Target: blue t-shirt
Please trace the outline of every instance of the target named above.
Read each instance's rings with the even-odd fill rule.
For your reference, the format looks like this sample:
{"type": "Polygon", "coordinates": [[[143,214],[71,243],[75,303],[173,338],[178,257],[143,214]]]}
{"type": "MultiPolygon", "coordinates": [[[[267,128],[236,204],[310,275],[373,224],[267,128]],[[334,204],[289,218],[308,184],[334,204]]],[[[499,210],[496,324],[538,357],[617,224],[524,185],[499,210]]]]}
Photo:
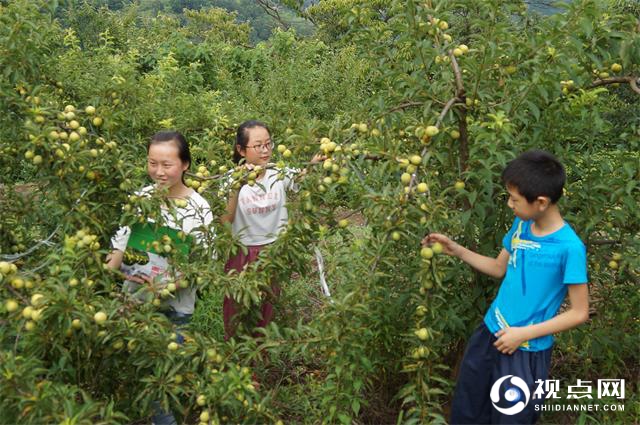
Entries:
{"type": "MultiPolygon", "coordinates": [[[[568,223],[554,233],[540,237],[533,235],[530,229],[533,221],[526,221],[516,218],[510,230],[503,238],[503,245],[510,255],[505,275],[496,298],[491,305],[484,318],[485,324],[492,333],[509,326],[526,326],[543,322],[554,317],[559,309],[567,293],[566,284],[582,284],[588,282],[587,275],[586,250],[585,246],[568,223]]],[[[523,343],[519,348],[526,351],[540,351],[550,348],[553,344],[553,335],[547,335],[523,343]]]]}

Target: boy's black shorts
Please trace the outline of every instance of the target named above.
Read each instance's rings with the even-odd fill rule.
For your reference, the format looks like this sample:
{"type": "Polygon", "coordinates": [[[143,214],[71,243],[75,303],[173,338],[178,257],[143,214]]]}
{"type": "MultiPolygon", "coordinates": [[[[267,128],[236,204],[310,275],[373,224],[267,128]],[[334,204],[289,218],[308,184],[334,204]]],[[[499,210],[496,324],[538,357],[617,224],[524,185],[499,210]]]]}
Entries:
{"type": "Polygon", "coordinates": [[[474,332],[468,342],[458,376],[452,405],[451,424],[533,424],[538,420],[540,413],[534,406],[543,404],[541,399],[533,399],[533,394],[537,387],[536,380],[547,380],[550,363],[551,349],[535,352],[517,350],[511,355],[501,353],[492,345],[497,339],[488,329],[483,322],[474,332]],[[503,408],[504,414],[498,410],[503,408]]]}

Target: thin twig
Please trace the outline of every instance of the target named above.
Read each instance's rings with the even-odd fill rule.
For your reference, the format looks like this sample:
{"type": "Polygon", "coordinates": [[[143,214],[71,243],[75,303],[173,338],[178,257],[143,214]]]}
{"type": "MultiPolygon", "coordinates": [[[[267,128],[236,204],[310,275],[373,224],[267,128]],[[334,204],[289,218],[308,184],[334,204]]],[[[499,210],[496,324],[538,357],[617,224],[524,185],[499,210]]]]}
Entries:
{"type": "Polygon", "coordinates": [[[424,102],[410,101],[411,102],[406,102],[401,104],[394,107],[382,114],[382,116],[387,115],[391,113],[409,108],[424,105],[424,102]]]}
{"type": "Polygon", "coordinates": [[[618,240],[604,239],[600,239],[602,240],[597,240],[589,241],[588,245],[610,245],[622,243],[618,240]]]}

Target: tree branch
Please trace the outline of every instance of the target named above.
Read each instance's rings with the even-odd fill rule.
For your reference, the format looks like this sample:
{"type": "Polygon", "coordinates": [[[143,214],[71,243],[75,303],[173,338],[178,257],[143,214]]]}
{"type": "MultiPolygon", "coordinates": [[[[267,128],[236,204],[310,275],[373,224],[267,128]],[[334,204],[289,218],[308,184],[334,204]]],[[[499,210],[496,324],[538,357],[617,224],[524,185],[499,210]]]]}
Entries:
{"type": "Polygon", "coordinates": [[[457,97],[462,98],[465,94],[465,90],[463,84],[462,76],[460,68],[455,55],[454,55],[452,50],[449,51],[449,56],[451,60],[452,67],[454,72],[456,84],[456,90],[457,88],[456,95],[457,97]]]}
{"type": "Polygon", "coordinates": [[[462,101],[461,100],[458,96],[451,98],[445,105],[439,116],[435,125],[435,126],[439,128],[441,126],[442,122],[447,114],[454,103],[462,101]]]}
{"type": "Polygon", "coordinates": [[[290,27],[281,17],[278,9],[276,5],[272,4],[270,0],[255,0],[258,4],[265,12],[268,15],[277,21],[282,28],[286,30],[290,27]]]}
{"type": "MultiPolygon", "coordinates": [[[[468,157],[468,134],[466,118],[467,113],[467,109],[465,104],[458,113],[458,124],[460,136],[460,146],[459,150],[460,154],[460,168],[462,172],[467,169],[468,157]]],[[[466,99],[466,94],[463,83],[461,70],[454,54],[452,50],[450,50],[449,55],[454,73],[456,84],[456,96],[460,102],[464,102],[466,99]]]]}
{"type": "Polygon", "coordinates": [[[459,150],[460,154],[460,171],[466,171],[468,164],[469,151],[468,144],[469,137],[466,118],[467,116],[466,104],[465,107],[458,109],[458,126],[460,135],[459,142],[460,146],[459,150]]]}
{"type": "Polygon", "coordinates": [[[624,83],[629,84],[633,91],[640,94],[640,89],[638,86],[638,82],[640,78],[633,76],[625,76],[621,77],[614,77],[602,79],[599,79],[593,82],[588,88],[594,88],[608,85],[613,84],[617,84],[624,83]]]}

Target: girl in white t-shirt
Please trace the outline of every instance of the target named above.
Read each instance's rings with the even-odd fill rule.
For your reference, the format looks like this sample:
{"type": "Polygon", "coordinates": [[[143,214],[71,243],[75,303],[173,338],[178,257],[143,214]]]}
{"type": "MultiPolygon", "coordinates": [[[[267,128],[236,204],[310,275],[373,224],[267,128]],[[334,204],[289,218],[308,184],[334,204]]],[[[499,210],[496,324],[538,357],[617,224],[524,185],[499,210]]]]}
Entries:
{"type": "MultiPolygon", "coordinates": [[[[232,222],[232,232],[247,249],[246,254],[241,250],[226,263],[225,271],[235,270],[241,272],[250,263],[256,260],[260,251],[266,246],[276,240],[279,234],[287,226],[288,216],[286,205],[287,200],[286,191],[296,189],[293,178],[297,170],[289,169],[282,170],[266,167],[271,159],[274,145],[268,128],[264,123],[257,121],[246,121],[238,127],[234,149],[234,162],[239,163],[244,159],[245,168],[252,169],[260,165],[261,170],[253,186],[245,185],[230,194],[226,212],[221,218],[221,222],[232,222]],[[284,172],[284,179],[278,176],[284,172]]],[[[234,335],[236,326],[234,319],[238,311],[238,304],[229,297],[225,297],[223,303],[223,317],[226,340],[234,335]]],[[[274,316],[273,303],[265,299],[260,308],[261,318],[256,327],[264,327],[270,323],[274,316]]],[[[280,293],[280,286],[272,282],[271,289],[273,297],[278,297],[280,293]]],[[[312,163],[320,161],[321,157],[317,156],[312,159],[312,163]]]]}
{"type": "MultiPolygon", "coordinates": [[[[147,145],[147,172],[155,184],[146,187],[135,194],[139,196],[151,196],[157,193],[169,200],[175,201],[161,207],[162,224],[168,228],[184,232],[184,234],[193,236],[197,242],[202,242],[202,230],[212,222],[212,214],[208,202],[199,194],[184,184],[183,175],[190,167],[191,157],[188,143],[182,134],[173,131],[157,132],[147,145]]],[[[195,307],[196,290],[192,287],[183,288],[180,282],[162,282],[168,274],[169,264],[166,258],[152,252],[146,252],[150,262],[135,269],[127,267],[123,264],[124,253],[127,248],[132,233],[128,225],[120,228],[112,240],[113,249],[107,258],[107,266],[113,269],[122,269],[127,278],[123,290],[140,294],[140,284],[149,288],[172,284],[179,288],[166,302],[164,313],[178,328],[189,323],[195,307]]],[[[153,401],[152,423],[161,424],[177,424],[172,412],[164,410],[157,401],[153,401]]],[[[178,342],[182,344],[183,338],[178,332],[178,342]]]]}
{"type": "MultiPolygon", "coordinates": [[[[178,132],[167,131],[156,133],[147,146],[147,172],[155,184],[144,188],[135,194],[139,196],[151,196],[157,191],[170,200],[176,201],[162,206],[161,213],[164,226],[194,237],[197,243],[202,241],[202,228],[212,223],[212,214],[208,202],[199,194],[184,184],[183,173],[190,167],[191,159],[189,147],[183,135],[178,132]]],[[[136,269],[141,272],[132,275],[133,270],[123,265],[123,258],[132,232],[128,225],[120,228],[111,241],[113,249],[107,259],[107,265],[113,269],[121,268],[126,275],[127,280],[125,289],[131,292],[138,291],[138,285],[156,285],[163,280],[164,272],[168,271],[169,265],[165,257],[148,251],[149,263],[136,269]]],[[[184,324],[188,321],[194,310],[196,294],[195,288],[191,287],[182,288],[179,282],[171,282],[179,288],[166,302],[168,309],[165,314],[175,323],[184,324]]]]}

